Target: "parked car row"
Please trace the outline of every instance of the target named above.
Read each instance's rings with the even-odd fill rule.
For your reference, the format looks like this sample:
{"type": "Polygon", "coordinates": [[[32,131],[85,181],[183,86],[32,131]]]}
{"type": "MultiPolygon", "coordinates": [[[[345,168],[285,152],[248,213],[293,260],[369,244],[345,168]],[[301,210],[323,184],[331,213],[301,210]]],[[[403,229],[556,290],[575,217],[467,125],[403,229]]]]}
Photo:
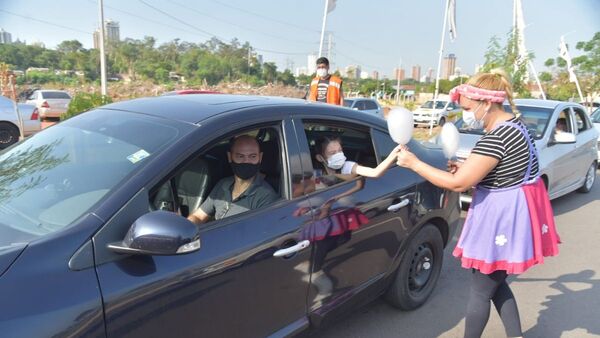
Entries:
{"type": "MultiPolygon", "coordinates": [[[[156,96],[115,103],[80,114],[45,130],[0,153],[1,172],[18,173],[1,179],[0,219],[0,333],[10,337],[52,337],[56,336],[131,337],[245,337],[290,336],[322,325],[381,295],[397,308],[408,310],[421,306],[434,291],[442,267],[443,249],[455,234],[459,214],[459,194],[437,188],[406,168],[392,167],[380,179],[320,177],[317,144],[325,136],[341,138],[347,159],[374,168],[396,145],[389,136],[385,121],[373,114],[335,106],[291,99],[215,94],[156,96]],[[231,138],[241,134],[255,136],[263,152],[260,172],[280,198],[268,205],[196,227],[184,217],[197,208],[221,178],[233,175],[227,155],[231,138]]],[[[444,169],[447,163],[440,149],[411,141],[411,150],[431,165],[444,169]]]]}
{"type": "MultiPolygon", "coordinates": [[[[0,95],[0,150],[8,147],[19,141],[20,133],[21,135],[19,119],[15,107],[15,102],[8,98],[0,95]]],[[[39,111],[34,105],[19,103],[17,105],[19,113],[21,114],[23,125],[23,132],[24,136],[29,136],[41,130],[41,124],[39,116],[39,111]]]]}
{"type": "MultiPolygon", "coordinates": [[[[598,142],[598,159],[600,159],[600,108],[597,108],[591,115],[591,119],[594,126],[599,133],[598,142]]],[[[599,165],[600,167],[600,162],[599,165]]]]}
{"type": "MultiPolygon", "coordinates": [[[[594,126],[584,107],[576,103],[547,100],[525,99],[516,99],[515,104],[530,132],[534,135],[536,147],[539,153],[540,174],[548,190],[551,200],[576,190],[585,193],[590,191],[595,181],[599,156],[599,132],[594,126]]],[[[465,160],[469,155],[471,150],[484,132],[482,129],[470,129],[465,126],[461,118],[455,123],[460,133],[459,148],[456,155],[459,161],[465,160]]],[[[461,194],[461,202],[470,203],[471,199],[470,193],[461,194]]],[[[511,111],[511,107],[506,105],[504,110],[511,111]]],[[[441,143],[439,136],[434,142],[441,143]]]]}

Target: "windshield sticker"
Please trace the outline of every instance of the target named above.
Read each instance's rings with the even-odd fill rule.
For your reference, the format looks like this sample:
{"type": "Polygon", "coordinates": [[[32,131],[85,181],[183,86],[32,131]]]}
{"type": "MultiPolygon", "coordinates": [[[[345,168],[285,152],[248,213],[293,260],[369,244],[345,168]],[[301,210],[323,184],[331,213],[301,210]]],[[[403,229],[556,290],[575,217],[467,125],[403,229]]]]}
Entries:
{"type": "Polygon", "coordinates": [[[149,156],[151,155],[143,149],[138,151],[133,154],[128,156],[127,158],[130,162],[135,164],[136,163],[149,156]]]}

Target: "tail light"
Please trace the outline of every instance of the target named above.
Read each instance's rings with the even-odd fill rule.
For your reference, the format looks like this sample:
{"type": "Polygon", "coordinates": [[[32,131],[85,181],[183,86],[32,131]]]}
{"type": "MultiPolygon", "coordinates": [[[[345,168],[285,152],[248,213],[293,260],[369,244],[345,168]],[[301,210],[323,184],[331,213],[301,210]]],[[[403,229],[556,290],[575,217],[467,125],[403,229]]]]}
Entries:
{"type": "Polygon", "coordinates": [[[43,108],[50,108],[50,107],[47,101],[44,101],[41,106],[43,108]]]}
{"type": "Polygon", "coordinates": [[[34,109],[31,115],[30,120],[38,120],[39,118],[39,113],[37,108],[34,108],[34,109]]]}

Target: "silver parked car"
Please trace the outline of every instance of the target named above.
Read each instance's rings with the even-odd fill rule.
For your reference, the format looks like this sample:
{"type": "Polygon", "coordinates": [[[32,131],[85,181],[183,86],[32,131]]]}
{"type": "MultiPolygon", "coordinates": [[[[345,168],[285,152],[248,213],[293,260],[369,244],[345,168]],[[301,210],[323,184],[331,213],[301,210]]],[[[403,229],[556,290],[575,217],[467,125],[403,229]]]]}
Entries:
{"type": "MultiPolygon", "coordinates": [[[[599,132],[594,127],[586,112],[584,107],[576,103],[547,100],[527,99],[519,99],[514,102],[521,114],[521,118],[535,137],[535,143],[539,153],[540,173],[552,199],[556,198],[576,190],[586,193],[590,191],[595,181],[598,158],[598,138],[599,132]]],[[[471,150],[484,132],[480,129],[476,130],[464,127],[461,118],[455,123],[460,133],[460,139],[459,148],[456,155],[459,161],[467,158],[471,150]]],[[[461,197],[462,202],[470,203],[471,198],[469,193],[465,193],[461,197]]],[[[510,106],[506,105],[505,110],[510,111],[510,106]]],[[[439,144],[439,137],[435,140],[439,144]]]]}
{"type": "MultiPolygon", "coordinates": [[[[17,114],[12,100],[6,97],[0,95],[0,149],[3,149],[19,141],[20,134],[19,123],[17,114]]],[[[34,105],[18,103],[18,109],[22,117],[23,125],[23,132],[24,136],[28,136],[41,130],[41,123],[39,117],[38,110],[34,105]]]]}
{"type": "Polygon", "coordinates": [[[49,117],[58,118],[67,111],[69,105],[72,97],[65,91],[55,90],[35,90],[27,99],[26,103],[35,105],[38,108],[41,120],[45,119],[49,117]]]}
{"type": "Polygon", "coordinates": [[[356,110],[363,111],[376,114],[383,117],[382,113],[382,109],[377,100],[368,98],[344,98],[344,106],[356,110]]]}
{"type": "Polygon", "coordinates": [[[598,157],[600,160],[600,108],[598,108],[592,113],[591,118],[592,122],[599,133],[598,142],[598,157]]]}

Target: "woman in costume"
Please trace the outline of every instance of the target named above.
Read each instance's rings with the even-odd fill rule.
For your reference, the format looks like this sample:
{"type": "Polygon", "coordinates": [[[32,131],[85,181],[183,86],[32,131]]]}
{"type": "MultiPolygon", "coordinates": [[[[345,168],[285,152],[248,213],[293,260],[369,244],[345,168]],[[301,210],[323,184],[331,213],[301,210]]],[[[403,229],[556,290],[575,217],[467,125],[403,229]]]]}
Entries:
{"type": "Polygon", "coordinates": [[[473,270],[466,316],[465,337],[480,337],[488,321],[490,310],[490,300],[494,304],[503,322],[508,337],[521,337],[522,333],[518,309],[514,296],[506,281],[507,275],[524,273],[530,266],[543,263],[543,257],[557,255],[559,239],[555,229],[553,214],[546,189],[539,175],[539,161],[533,138],[522,121],[513,113],[518,114],[513,102],[512,87],[503,71],[495,70],[489,73],[478,73],[466,83],[455,88],[450,92],[451,99],[462,106],[464,123],[472,128],[483,128],[485,132],[464,163],[449,162],[447,171],[439,170],[419,160],[413,153],[405,149],[398,152],[397,164],[411,169],[435,185],[448,190],[462,192],[474,187],[473,197],[461,235],[453,254],[461,260],[462,267],[473,270]],[[503,104],[506,100],[511,105],[513,114],[504,110],[503,104]]]}

